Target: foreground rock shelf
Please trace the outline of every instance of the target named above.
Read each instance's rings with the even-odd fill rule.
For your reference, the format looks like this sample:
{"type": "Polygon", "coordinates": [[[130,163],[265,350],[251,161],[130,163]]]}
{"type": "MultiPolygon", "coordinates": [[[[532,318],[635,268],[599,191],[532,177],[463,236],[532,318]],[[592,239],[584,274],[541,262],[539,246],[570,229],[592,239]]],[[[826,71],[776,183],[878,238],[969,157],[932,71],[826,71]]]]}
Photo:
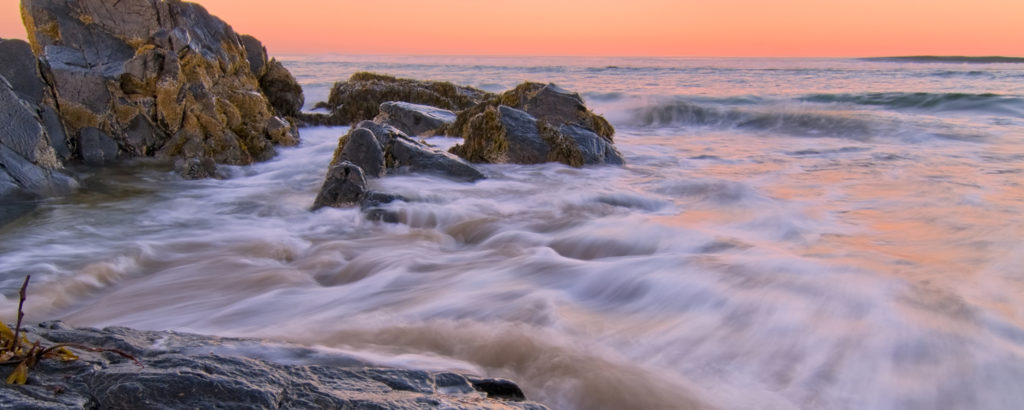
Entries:
{"type": "MultiPolygon", "coordinates": [[[[333,355],[298,346],[272,344],[258,340],[225,338],[170,332],[141,331],[125,328],[73,329],[60,322],[47,322],[25,328],[31,341],[40,340],[43,344],[74,343],[109,349],[118,349],[137,358],[143,366],[114,353],[93,353],[72,349],[81,358],[73,361],[42,360],[31,370],[26,385],[1,385],[0,400],[4,408],[103,409],[199,408],[342,408],[407,409],[435,408],[546,409],[543,405],[526,401],[520,389],[513,382],[502,379],[484,379],[454,373],[372,367],[353,358],[333,355]],[[325,365],[284,365],[256,358],[260,353],[279,358],[315,360],[325,365]]],[[[1,366],[8,373],[14,365],[1,366]]]]}

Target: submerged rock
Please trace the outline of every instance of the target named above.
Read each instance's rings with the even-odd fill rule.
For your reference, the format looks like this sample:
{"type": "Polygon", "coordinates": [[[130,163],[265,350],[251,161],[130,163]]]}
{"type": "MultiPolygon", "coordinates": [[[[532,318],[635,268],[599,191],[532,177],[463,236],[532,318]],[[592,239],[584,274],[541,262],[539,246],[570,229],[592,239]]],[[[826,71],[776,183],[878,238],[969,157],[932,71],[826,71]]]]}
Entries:
{"type": "Polygon", "coordinates": [[[374,118],[374,122],[391,125],[408,135],[426,137],[431,136],[455,121],[456,114],[451,111],[425,105],[393,101],[380,104],[380,114],[374,118]]]}
{"type": "Polygon", "coordinates": [[[398,101],[416,104],[422,104],[447,110],[460,110],[468,108],[493,96],[489,93],[472,87],[458,86],[447,82],[421,81],[365,72],[360,72],[352,75],[347,81],[335,83],[331,90],[328,101],[317,103],[316,108],[326,108],[332,112],[330,118],[334,125],[348,125],[358,121],[371,119],[377,116],[382,102],[398,101]]]}
{"type": "Polygon", "coordinates": [[[613,144],[614,129],[604,118],[589,111],[578,94],[567,91],[553,84],[525,83],[484,103],[460,112],[454,122],[441,131],[445,134],[464,138],[464,143],[453,147],[451,152],[472,162],[533,164],[547,162],[559,162],[575,167],[598,164],[622,165],[624,160],[613,144]]]}
{"type": "Polygon", "coordinates": [[[295,144],[298,137],[290,127],[285,135],[272,135],[272,128],[284,120],[275,117],[274,108],[261,91],[259,72],[269,73],[273,64],[261,65],[266,54],[250,55],[248,50],[262,49],[242,40],[225,22],[211,15],[199,4],[177,1],[122,0],[22,0],[23,16],[33,52],[40,59],[42,72],[53,90],[59,115],[67,129],[69,147],[98,144],[102,149],[85,148],[71,151],[82,157],[102,152],[104,161],[109,159],[107,137],[117,146],[117,157],[158,156],[173,158],[203,157],[230,164],[244,164],[269,159],[274,153],[274,144],[295,144]]]}
{"type": "MultiPolygon", "coordinates": [[[[117,354],[89,352],[72,348],[80,359],[66,362],[50,359],[42,359],[30,371],[25,385],[0,384],[0,401],[8,408],[80,409],[85,408],[133,409],[146,408],[366,408],[409,409],[434,408],[467,409],[546,409],[542,405],[508,396],[508,401],[494,394],[493,383],[477,387],[482,380],[455,373],[371,367],[368,363],[342,356],[325,358],[322,353],[298,346],[268,345],[258,340],[222,338],[171,332],[140,331],[125,328],[71,329],[58,321],[26,328],[28,338],[47,346],[59,343],[79,344],[108,349],[117,349],[138,359],[142,366],[117,354]],[[278,357],[320,357],[319,365],[284,365],[238,354],[265,351],[272,348],[278,357]]],[[[501,391],[519,388],[512,383],[501,391]]]]}

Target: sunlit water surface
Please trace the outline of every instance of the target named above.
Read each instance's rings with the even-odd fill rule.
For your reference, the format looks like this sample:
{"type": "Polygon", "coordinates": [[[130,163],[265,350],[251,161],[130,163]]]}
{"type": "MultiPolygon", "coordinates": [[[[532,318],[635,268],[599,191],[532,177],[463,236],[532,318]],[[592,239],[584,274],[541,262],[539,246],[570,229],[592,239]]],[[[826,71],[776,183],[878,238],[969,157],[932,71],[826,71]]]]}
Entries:
{"type": "MultiPolygon", "coordinates": [[[[410,201],[391,204],[401,223],[373,223],[351,208],[308,211],[343,128],[302,128],[302,145],[283,149],[271,162],[227,169],[226,180],[181,181],[166,164],[145,162],[104,169],[75,169],[85,188],[73,197],[51,200],[31,214],[1,228],[0,255],[3,319],[12,320],[23,275],[34,275],[26,308],[29,321],[59,318],[79,327],[119,325],[290,341],[354,355],[384,365],[455,370],[516,379],[530,397],[558,409],[774,408],[1017,409],[1024,404],[1024,66],[1011,64],[905,64],[841,60],[786,60],[355,57],[325,55],[283,58],[306,88],[307,107],[326,98],[330,84],[360,70],[452,81],[499,92],[524,80],[551,81],[579,92],[617,127],[616,141],[629,165],[575,169],[559,165],[483,165],[487,180],[467,184],[424,175],[392,176],[371,182],[373,189],[400,194],[410,201]]],[[[430,142],[446,148],[458,141],[435,137],[430,142]]]]}

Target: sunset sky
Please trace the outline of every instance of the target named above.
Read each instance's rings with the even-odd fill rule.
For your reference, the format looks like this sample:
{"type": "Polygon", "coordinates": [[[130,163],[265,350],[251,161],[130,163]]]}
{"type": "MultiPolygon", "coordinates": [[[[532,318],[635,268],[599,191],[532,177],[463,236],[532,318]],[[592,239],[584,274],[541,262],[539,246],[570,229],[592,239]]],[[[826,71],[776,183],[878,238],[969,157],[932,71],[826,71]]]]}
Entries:
{"type": "MultiPolygon", "coordinates": [[[[207,0],[199,2],[240,32],[251,34],[265,42],[271,54],[334,52],[360,54],[686,56],[792,56],[975,55],[1001,55],[1024,56],[1024,0],[548,0],[400,0],[378,1],[320,0],[207,0]]],[[[25,37],[16,0],[0,0],[0,37],[25,37]]]]}

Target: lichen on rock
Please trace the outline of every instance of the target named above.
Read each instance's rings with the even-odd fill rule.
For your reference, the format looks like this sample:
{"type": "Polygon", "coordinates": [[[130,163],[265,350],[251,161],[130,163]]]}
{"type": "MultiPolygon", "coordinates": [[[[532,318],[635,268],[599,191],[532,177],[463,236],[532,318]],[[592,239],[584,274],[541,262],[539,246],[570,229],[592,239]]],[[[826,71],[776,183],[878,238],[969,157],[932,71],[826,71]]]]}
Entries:
{"type": "Polygon", "coordinates": [[[274,145],[291,145],[298,141],[294,127],[288,127],[282,136],[282,119],[262,91],[259,73],[273,72],[275,80],[290,77],[282,66],[265,63],[265,50],[259,55],[250,55],[251,42],[244,43],[228,24],[209,14],[201,5],[181,1],[117,0],[22,0],[22,13],[33,51],[40,60],[44,78],[50,79],[59,114],[67,128],[69,146],[78,146],[86,129],[97,129],[116,143],[119,157],[160,155],[175,158],[204,156],[226,164],[245,164],[273,157],[274,145]]]}

